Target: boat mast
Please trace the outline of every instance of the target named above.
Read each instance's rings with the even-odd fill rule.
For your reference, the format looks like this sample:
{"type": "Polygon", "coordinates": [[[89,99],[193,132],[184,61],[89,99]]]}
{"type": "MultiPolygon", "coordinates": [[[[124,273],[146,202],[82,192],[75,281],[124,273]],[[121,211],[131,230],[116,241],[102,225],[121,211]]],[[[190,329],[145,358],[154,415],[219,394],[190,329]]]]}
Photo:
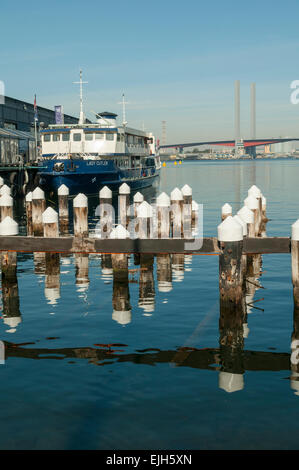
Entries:
{"type": "Polygon", "coordinates": [[[80,125],[84,124],[85,119],[83,109],[83,84],[87,84],[88,82],[82,80],[82,70],[80,70],[80,81],[78,82],[72,82],[75,84],[79,84],[80,86],[80,112],[79,123],[80,125]]]}
{"type": "Polygon", "coordinates": [[[127,123],[126,119],[126,115],[125,106],[126,104],[130,104],[129,103],[125,101],[125,96],[123,92],[122,97],[122,102],[121,102],[117,104],[122,104],[123,117],[123,121],[122,123],[124,127],[125,127],[127,123]]]}

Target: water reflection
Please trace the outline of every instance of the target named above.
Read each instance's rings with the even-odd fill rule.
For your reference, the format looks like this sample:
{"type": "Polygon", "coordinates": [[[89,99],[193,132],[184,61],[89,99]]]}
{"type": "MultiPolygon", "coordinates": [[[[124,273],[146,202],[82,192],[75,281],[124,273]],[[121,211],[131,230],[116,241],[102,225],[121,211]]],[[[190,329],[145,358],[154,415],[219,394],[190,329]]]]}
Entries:
{"type": "MultiPolygon", "coordinates": [[[[295,394],[299,396],[299,365],[291,363],[289,353],[245,351],[244,342],[249,333],[250,314],[261,308],[263,298],[255,298],[256,292],[262,289],[262,255],[247,256],[245,267],[245,274],[242,299],[236,308],[231,309],[220,300],[219,323],[219,347],[202,349],[187,346],[165,351],[158,349],[146,349],[133,352],[126,352],[126,346],[122,344],[122,350],[113,344],[94,347],[42,349],[6,343],[7,356],[29,357],[39,359],[45,354],[54,359],[67,357],[86,358],[93,364],[102,365],[115,362],[131,362],[153,364],[166,362],[175,366],[214,370],[218,372],[218,388],[228,393],[243,391],[246,385],[245,374],[247,370],[291,370],[290,385],[295,394]]],[[[175,282],[184,282],[184,273],[192,273],[192,255],[173,254],[145,255],[116,255],[105,254],[93,256],[92,260],[100,260],[100,275],[103,281],[112,283],[111,294],[112,298],[111,311],[111,319],[123,328],[134,322],[130,285],[138,283],[140,288],[136,291],[138,298],[137,307],[144,316],[153,316],[157,302],[164,302],[163,295],[157,297],[157,293],[168,294],[170,298],[176,287],[175,282]]],[[[67,274],[75,268],[75,282],[77,291],[88,304],[89,268],[90,256],[81,254],[68,256],[51,253],[43,254],[35,252],[32,256],[37,279],[43,280],[45,301],[52,306],[58,305],[61,300],[60,284],[62,273],[67,274]]],[[[12,333],[16,332],[21,322],[21,317],[16,261],[13,269],[8,272],[5,268],[6,259],[3,254],[1,259],[2,271],[2,288],[3,322],[8,327],[7,332],[12,333]]],[[[294,310],[292,340],[299,340],[299,307],[295,304],[294,310]]]]}

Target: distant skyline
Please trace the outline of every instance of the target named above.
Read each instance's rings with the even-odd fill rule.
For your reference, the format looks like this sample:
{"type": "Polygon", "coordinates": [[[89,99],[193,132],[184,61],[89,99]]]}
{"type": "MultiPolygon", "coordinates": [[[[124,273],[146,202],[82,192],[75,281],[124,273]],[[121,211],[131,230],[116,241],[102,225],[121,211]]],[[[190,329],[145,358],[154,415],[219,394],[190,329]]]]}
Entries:
{"type": "Polygon", "coordinates": [[[88,84],[84,87],[86,117],[93,119],[92,109],[97,112],[107,110],[116,112],[121,120],[121,93],[126,95],[128,126],[145,128],[161,139],[163,119],[167,124],[167,143],[234,138],[234,81],[241,80],[241,134],[244,139],[250,137],[250,83],[256,82],[256,95],[257,137],[299,136],[299,105],[290,104],[291,82],[299,79],[298,54],[299,47],[298,24],[299,5],[297,0],[278,2],[253,0],[245,4],[234,0],[226,2],[217,0],[212,2],[166,0],[162,2],[115,1],[111,3],[87,0],[84,4],[77,0],[60,2],[52,0],[51,5],[30,0],[25,3],[20,1],[1,4],[0,53],[0,78],[5,84],[5,95],[32,102],[36,93],[38,105],[53,109],[54,105],[63,104],[65,114],[79,115],[79,88],[72,83],[78,80],[80,67],[88,84]]]}

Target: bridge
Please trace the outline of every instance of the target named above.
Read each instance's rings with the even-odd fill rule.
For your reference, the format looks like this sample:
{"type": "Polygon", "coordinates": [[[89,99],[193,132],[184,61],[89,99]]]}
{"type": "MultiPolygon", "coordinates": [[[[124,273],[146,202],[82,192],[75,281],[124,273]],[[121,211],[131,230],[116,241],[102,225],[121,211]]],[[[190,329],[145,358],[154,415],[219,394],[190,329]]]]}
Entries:
{"type": "MultiPolygon", "coordinates": [[[[244,148],[248,150],[251,155],[255,156],[255,150],[257,146],[270,146],[271,144],[275,144],[293,141],[299,141],[299,138],[263,138],[261,139],[246,139],[242,141],[244,148]]],[[[187,143],[182,143],[163,145],[159,145],[159,149],[173,148],[182,150],[182,148],[203,146],[204,145],[234,147],[236,146],[236,140],[218,140],[216,141],[207,141],[187,143]]]]}

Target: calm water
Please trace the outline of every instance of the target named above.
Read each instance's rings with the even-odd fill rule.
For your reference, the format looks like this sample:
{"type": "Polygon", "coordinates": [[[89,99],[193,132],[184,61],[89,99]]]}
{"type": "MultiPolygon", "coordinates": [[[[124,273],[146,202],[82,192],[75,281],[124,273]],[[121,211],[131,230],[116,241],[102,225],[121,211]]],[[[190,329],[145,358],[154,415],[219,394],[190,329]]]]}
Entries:
{"type": "MultiPolygon", "coordinates": [[[[96,255],[89,257],[89,271],[77,271],[74,257],[61,257],[60,276],[48,280],[43,269],[43,262],[28,254],[18,256],[18,286],[14,286],[17,296],[8,311],[11,317],[2,317],[0,325],[0,339],[6,342],[6,361],[0,368],[0,449],[298,449],[299,394],[290,369],[290,347],[293,328],[293,308],[290,255],[264,255],[260,268],[263,274],[255,276],[253,287],[247,295],[248,316],[244,328],[243,344],[233,351],[223,347],[219,325],[218,280],[218,256],[173,257],[169,262],[172,282],[167,284],[157,280],[157,258],[152,268],[144,271],[130,258],[129,284],[114,285],[108,260],[96,255]],[[128,313],[120,312],[122,305],[128,313]]],[[[192,185],[194,200],[204,204],[204,236],[215,236],[221,208],[224,202],[229,202],[235,211],[240,208],[250,186],[256,183],[267,198],[268,235],[289,236],[291,224],[299,217],[298,189],[299,162],[290,160],[220,162],[189,162],[176,167],[170,163],[162,171],[159,189],[169,193],[175,186],[192,185]]],[[[94,203],[90,209],[90,226],[96,222],[94,203]]]]}

